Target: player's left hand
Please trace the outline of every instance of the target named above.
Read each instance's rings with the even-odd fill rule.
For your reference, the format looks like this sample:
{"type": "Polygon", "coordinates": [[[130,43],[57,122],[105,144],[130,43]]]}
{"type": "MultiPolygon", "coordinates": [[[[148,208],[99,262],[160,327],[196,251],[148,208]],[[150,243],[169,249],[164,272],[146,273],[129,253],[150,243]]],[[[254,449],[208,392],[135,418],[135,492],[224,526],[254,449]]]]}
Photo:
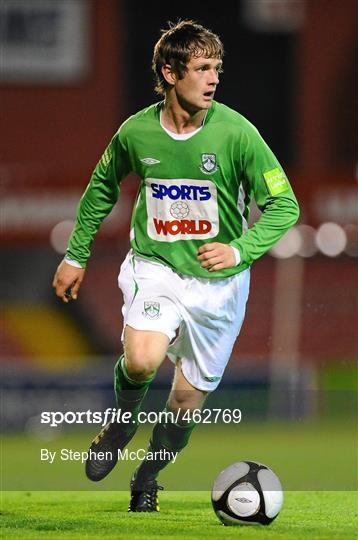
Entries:
{"type": "Polygon", "coordinates": [[[236,261],[235,254],[233,248],[229,245],[221,243],[215,242],[202,245],[198,251],[198,260],[200,261],[201,267],[206,268],[210,272],[218,271],[222,269],[234,267],[236,265],[236,261]]]}

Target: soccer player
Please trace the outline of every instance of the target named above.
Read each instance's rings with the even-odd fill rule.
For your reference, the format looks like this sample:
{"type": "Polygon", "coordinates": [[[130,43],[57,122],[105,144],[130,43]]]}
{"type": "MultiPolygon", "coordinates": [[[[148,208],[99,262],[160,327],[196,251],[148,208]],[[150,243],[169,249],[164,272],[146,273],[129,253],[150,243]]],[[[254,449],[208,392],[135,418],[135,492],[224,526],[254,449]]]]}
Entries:
{"type": "Polygon", "coordinates": [[[86,464],[86,475],[95,482],[104,478],[118,462],[118,449],[122,450],[135,434],[142,402],[157,371],[167,354],[175,364],[175,376],[165,409],[175,414],[154,426],[148,450],[159,457],[155,460],[144,459],[133,475],[129,511],[158,511],[158,474],[170,461],[169,454],[181,451],[187,444],[195,424],[187,413],[201,408],[207,395],[218,387],[243,321],[249,286],[251,264],[271,248],[298,219],[298,205],[288,180],[279,162],[253,125],[237,112],[213,100],[222,68],[223,46],[218,36],[194,21],[186,20],[169,26],[155,45],[152,65],[157,81],[156,90],[164,99],[130,117],[115,134],[96,167],[78,208],[76,222],[65,257],[57,269],[53,283],[57,295],[66,303],[77,297],[94,237],[100,225],[117,201],[122,180],[132,171],[138,174],[141,181],[132,216],[130,235],[131,248],[121,267],[118,281],[124,297],[123,313],[124,321],[123,339],[124,353],[115,365],[115,392],[118,410],[131,413],[133,422],[108,423],[90,445],[92,452],[86,464]],[[249,229],[249,205],[253,197],[262,213],[258,221],[249,229]],[[99,459],[99,452],[107,452],[112,459],[99,459]]]}

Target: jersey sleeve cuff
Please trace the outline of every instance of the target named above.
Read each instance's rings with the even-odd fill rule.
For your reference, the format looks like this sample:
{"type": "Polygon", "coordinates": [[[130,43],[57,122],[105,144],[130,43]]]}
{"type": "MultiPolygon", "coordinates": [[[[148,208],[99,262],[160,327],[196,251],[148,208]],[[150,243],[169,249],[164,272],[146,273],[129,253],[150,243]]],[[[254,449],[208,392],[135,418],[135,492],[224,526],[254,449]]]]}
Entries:
{"type": "Polygon", "coordinates": [[[74,267],[79,268],[83,268],[81,264],[76,261],[66,257],[65,256],[64,260],[66,263],[74,267]]]}
{"type": "Polygon", "coordinates": [[[235,266],[238,266],[241,262],[241,256],[240,251],[236,248],[232,246],[231,246],[234,252],[235,258],[235,262],[236,260],[235,266]]]}

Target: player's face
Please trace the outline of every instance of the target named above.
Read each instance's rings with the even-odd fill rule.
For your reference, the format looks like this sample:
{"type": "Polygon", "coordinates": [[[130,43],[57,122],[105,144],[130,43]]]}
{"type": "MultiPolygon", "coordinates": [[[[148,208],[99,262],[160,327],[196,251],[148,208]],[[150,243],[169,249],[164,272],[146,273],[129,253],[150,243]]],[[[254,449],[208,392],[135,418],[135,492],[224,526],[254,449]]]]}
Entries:
{"type": "Polygon", "coordinates": [[[219,73],[221,72],[222,60],[215,58],[194,57],[189,61],[183,78],[176,80],[175,89],[179,103],[187,110],[194,112],[201,110],[205,110],[210,108],[213,100],[216,88],[219,82],[219,73]]]}

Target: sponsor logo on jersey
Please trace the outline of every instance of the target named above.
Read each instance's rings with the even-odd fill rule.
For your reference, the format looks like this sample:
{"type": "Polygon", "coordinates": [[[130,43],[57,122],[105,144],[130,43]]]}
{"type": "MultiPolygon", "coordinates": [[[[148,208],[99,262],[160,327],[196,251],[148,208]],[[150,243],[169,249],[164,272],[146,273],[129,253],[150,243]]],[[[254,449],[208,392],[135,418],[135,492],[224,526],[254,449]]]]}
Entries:
{"type": "Polygon", "coordinates": [[[210,174],[215,173],[218,169],[216,162],[216,155],[214,154],[210,154],[206,153],[201,155],[201,163],[200,170],[205,174],[210,174]]]}
{"type": "Polygon", "coordinates": [[[160,309],[160,304],[159,302],[151,301],[144,301],[144,310],[142,313],[145,317],[154,320],[152,319],[157,319],[161,316],[160,309]]]}
{"type": "Polygon", "coordinates": [[[159,219],[153,218],[154,225],[157,233],[166,235],[191,234],[193,235],[198,234],[204,234],[210,232],[212,228],[212,224],[207,220],[188,220],[184,219],[182,220],[164,221],[159,219]]]}
{"type": "Polygon", "coordinates": [[[277,167],[269,171],[263,173],[264,178],[269,191],[272,196],[275,196],[287,190],[289,186],[287,179],[284,173],[281,169],[277,167]]]}
{"type": "Polygon", "coordinates": [[[139,160],[142,162],[148,165],[152,165],[159,164],[160,162],[160,161],[154,158],[149,157],[139,160]]]}
{"type": "Polygon", "coordinates": [[[219,223],[216,185],[210,180],[178,179],[161,179],[147,178],[145,182],[146,186],[146,199],[148,220],[147,225],[148,236],[158,241],[172,242],[179,240],[203,239],[216,237],[219,231],[219,223]]]}
{"type": "Polygon", "coordinates": [[[182,201],[177,201],[179,202],[174,202],[170,207],[170,214],[176,219],[182,219],[186,217],[187,217],[190,212],[190,210],[189,206],[186,202],[182,201]]]}
{"type": "Polygon", "coordinates": [[[210,190],[207,186],[187,185],[173,185],[167,186],[163,184],[158,184],[152,183],[151,186],[153,193],[153,197],[162,200],[165,196],[172,200],[199,200],[204,201],[210,199],[211,195],[210,190]]]}

